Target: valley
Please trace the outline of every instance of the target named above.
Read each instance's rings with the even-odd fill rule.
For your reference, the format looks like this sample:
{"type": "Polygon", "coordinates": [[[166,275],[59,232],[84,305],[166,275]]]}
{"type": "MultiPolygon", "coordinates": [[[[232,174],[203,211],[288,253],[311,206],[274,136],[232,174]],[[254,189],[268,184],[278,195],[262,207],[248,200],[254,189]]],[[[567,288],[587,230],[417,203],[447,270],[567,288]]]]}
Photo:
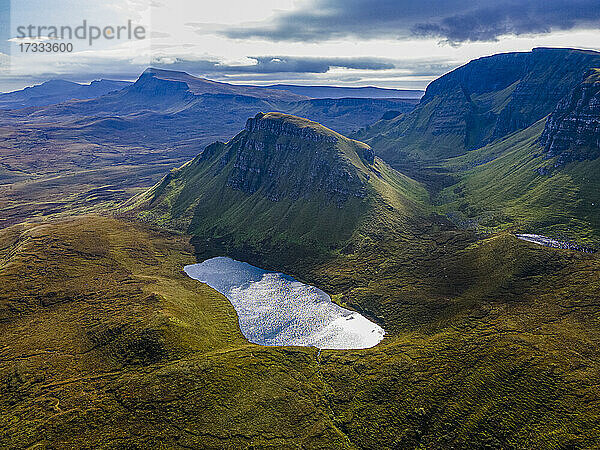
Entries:
{"type": "Polygon", "coordinates": [[[600,260],[594,250],[600,246],[598,180],[598,53],[568,49],[536,49],[531,52],[501,54],[475,60],[431,82],[422,98],[305,98],[294,91],[213,82],[181,72],[147,69],[135,83],[95,97],[0,112],[0,433],[7,447],[196,448],[593,448],[600,446],[600,302],[600,260]],[[339,326],[340,320],[360,322],[360,327],[339,326]]]}

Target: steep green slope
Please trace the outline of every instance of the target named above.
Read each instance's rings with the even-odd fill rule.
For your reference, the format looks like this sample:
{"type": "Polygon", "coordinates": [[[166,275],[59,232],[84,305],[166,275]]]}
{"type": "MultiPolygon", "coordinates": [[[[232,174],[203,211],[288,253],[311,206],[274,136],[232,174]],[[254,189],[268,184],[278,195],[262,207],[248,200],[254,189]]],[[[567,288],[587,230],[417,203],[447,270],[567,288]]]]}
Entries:
{"type": "Polygon", "coordinates": [[[418,183],[392,170],[375,157],[367,145],[346,138],[316,123],[293,116],[270,112],[248,120],[247,128],[226,144],[218,143],[210,145],[196,158],[168,175],[150,191],[132,200],[127,207],[140,210],[140,218],[218,241],[229,241],[235,246],[274,251],[292,250],[298,256],[306,254],[323,255],[344,246],[369,217],[387,208],[398,210],[406,217],[427,215],[426,192],[418,183]]]}
{"type": "Polygon", "coordinates": [[[573,240],[596,247],[600,242],[600,183],[597,176],[600,165],[600,143],[598,139],[600,128],[600,85],[598,79],[598,70],[594,70],[560,102],[549,117],[518,133],[514,133],[505,139],[444,162],[442,166],[456,174],[460,181],[442,191],[435,199],[442,209],[460,223],[492,231],[508,227],[518,231],[545,234],[566,240],[573,240]]]}

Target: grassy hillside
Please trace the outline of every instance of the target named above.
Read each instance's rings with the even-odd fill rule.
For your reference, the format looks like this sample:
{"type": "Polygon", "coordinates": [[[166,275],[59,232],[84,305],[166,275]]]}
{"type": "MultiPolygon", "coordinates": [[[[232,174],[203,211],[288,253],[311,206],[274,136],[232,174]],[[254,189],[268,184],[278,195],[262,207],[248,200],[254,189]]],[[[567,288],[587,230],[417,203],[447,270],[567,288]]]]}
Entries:
{"type": "Polygon", "coordinates": [[[181,268],[195,258],[184,237],[113,219],[90,216],[58,222],[15,226],[0,232],[1,281],[0,362],[0,430],[10,448],[87,446],[113,448],[117,447],[354,448],[393,447],[591,448],[600,444],[598,375],[599,317],[594,313],[600,279],[596,256],[544,248],[503,235],[479,242],[451,229],[422,228],[422,239],[408,244],[400,238],[375,241],[382,227],[360,241],[361,247],[321,264],[290,266],[290,272],[323,288],[341,302],[357,307],[385,326],[388,333],[384,341],[373,349],[319,352],[310,348],[268,348],[247,343],[240,334],[233,308],[222,295],[184,275],[181,268]]]}
{"type": "Polygon", "coordinates": [[[300,443],[315,448],[331,443],[342,448],[348,443],[330,419],[323,391],[315,379],[315,349],[264,348],[246,343],[239,330],[234,309],[222,295],[184,275],[182,267],[195,260],[184,238],[111,219],[89,216],[72,220],[34,225],[17,225],[0,232],[0,347],[2,355],[0,363],[0,427],[3,445],[12,448],[44,447],[67,448],[86,446],[107,448],[200,446],[204,447],[295,446],[300,443]]]}
{"type": "Polygon", "coordinates": [[[539,139],[545,124],[544,119],[524,131],[511,135],[506,139],[445,162],[444,166],[456,174],[460,182],[443,190],[435,199],[442,212],[449,213],[454,220],[463,225],[475,227],[483,231],[496,231],[507,228],[514,231],[544,234],[595,246],[600,245],[600,184],[596,175],[600,167],[599,159],[576,161],[556,167],[557,157],[548,158],[541,147],[539,139]]]}
{"type": "Polygon", "coordinates": [[[243,246],[252,251],[283,253],[289,257],[322,256],[345,245],[362,225],[365,218],[387,208],[395,209],[407,217],[427,215],[427,192],[416,182],[392,170],[379,159],[371,159],[370,148],[364,144],[347,138],[314,122],[288,115],[269,113],[255,120],[267,127],[290,127],[288,131],[274,132],[267,130],[242,131],[227,144],[217,143],[208,147],[196,158],[178,169],[173,170],[151,190],[133,199],[125,209],[137,210],[142,219],[188,232],[214,242],[227,242],[238,248],[243,246]]]}

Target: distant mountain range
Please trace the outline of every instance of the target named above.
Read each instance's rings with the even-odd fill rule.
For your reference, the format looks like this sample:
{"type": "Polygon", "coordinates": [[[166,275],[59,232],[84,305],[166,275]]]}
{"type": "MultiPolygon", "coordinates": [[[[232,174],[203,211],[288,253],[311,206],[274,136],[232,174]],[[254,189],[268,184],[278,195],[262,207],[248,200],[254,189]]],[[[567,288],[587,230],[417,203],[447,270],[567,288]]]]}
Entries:
{"type": "MultiPolygon", "coordinates": [[[[267,86],[235,85],[196,77],[184,72],[153,68],[148,68],[139,78],[147,77],[175,83],[183,83],[186,90],[195,95],[212,94],[239,95],[276,101],[291,102],[312,99],[339,99],[344,98],[418,100],[423,95],[423,91],[417,90],[403,90],[372,87],[303,86],[287,85],[282,84],[267,86]]],[[[82,100],[96,98],[113,91],[117,91],[134,83],[128,81],[102,80],[93,81],[89,84],[83,84],[59,79],[55,79],[17,91],[5,93],[0,93],[0,109],[13,109],[46,106],[76,99],[82,100]]]]}
{"type": "Polygon", "coordinates": [[[264,86],[271,89],[283,90],[311,98],[389,98],[412,99],[420,99],[423,95],[425,91],[417,90],[391,89],[387,88],[370,87],[350,87],[328,86],[308,86],[296,85],[277,84],[264,86]]]}
{"type": "MultiPolygon", "coordinates": [[[[390,112],[396,114],[412,110],[419,100],[353,98],[331,99],[310,99],[290,92],[260,87],[231,85],[194,77],[185,73],[150,68],[143,73],[135,83],[127,83],[119,90],[114,90],[115,84],[102,83],[110,92],[106,93],[83,86],[89,96],[102,95],[89,99],[64,99],[74,95],[65,93],[64,85],[77,90],[83,87],[75,83],[54,82],[5,95],[13,102],[19,97],[18,109],[0,111],[0,182],[36,179],[40,184],[45,176],[52,177],[58,174],[82,174],[78,180],[87,180],[81,186],[66,177],[54,178],[53,184],[65,182],[63,189],[76,193],[86,186],[92,191],[99,186],[111,192],[110,196],[124,199],[129,195],[122,190],[151,185],[159,179],[166,167],[179,165],[201,152],[206,145],[218,140],[227,141],[240,131],[248,118],[260,112],[277,111],[310,117],[339,132],[347,133],[370,124],[390,112]],[[136,176],[126,168],[136,166],[136,176]],[[55,103],[42,106],[34,106],[38,103],[55,103]]],[[[11,223],[36,211],[62,209],[64,196],[58,191],[39,189],[49,195],[46,202],[35,201],[31,194],[33,185],[6,192],[6,197],[27,198],[31,208],[10,208],[3,210],[5,223],[11,223]]],[[[96,202],[109,195],[89,194],[96,202]]]]}
{"type": "Polygon", "coordinates": [[[22,105],[28,99],[36,103],[43,93],[47,106],[23,111],[11,111],[4,117],[14,117],[18,120],[37,121],[50,121],[61,123],[88,118],[94,123],[102,117],[119,117],[131,129],[139,129],[150,122],[166,140],[170,138],[169,130],[174,125],[191,135],[199,133],[210,135],[213,139],[225,139],[234,135],[243,125],[247,117],[261,111],[279,111],[313,117],[328,126],[342,132],[349,132],[360,128],[378,119],[388,111],[408,112],[419,101],[415,99],[355,98],[313,99],[290,92],[262,87],[233,85],[194,77],[184,72],[148,68],[133,84],[125,83],[119,91],[103,92],[99,89],[87,90],[90,100],[65,102],[49,105],[50,100],[68,97],[65,86],[81,88],[77,83],[63,82],[50,82],[31,88],[0,96],[0,100],[7,95],[6,104],[20,96],[22,105]],[[194,120],[194,126],[188,126],[188,119],[194,120]]]}
{"type": "Polygon", "coordinates": [[[36,86],[28,87],[22,90],[6,93],[0,93],[0,109],[15,109],[27,107],[36,107],[45,106],[75,99],[89,99],[98,97],[113,91],[119,90],[131,84],[132,83],[126,81],[102,80],[93,81],[89,84],[82,84],[58,79],[48,81],[36,86]]]}

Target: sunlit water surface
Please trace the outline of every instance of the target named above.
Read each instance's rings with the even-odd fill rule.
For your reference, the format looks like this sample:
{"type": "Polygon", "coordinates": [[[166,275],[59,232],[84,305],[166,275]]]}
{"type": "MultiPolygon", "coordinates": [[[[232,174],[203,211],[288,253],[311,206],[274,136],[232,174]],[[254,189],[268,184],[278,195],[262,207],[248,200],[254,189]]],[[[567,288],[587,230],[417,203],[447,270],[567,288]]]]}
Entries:
{"type": "Polygon", "coordinates": [[[384,330],[358,313],[341,307],[333,303],[328,295],[320,289],[297,281],[291,277],[281,273],[266,271],[248,264],[225,257],[216,257],[197,264],[185,266],[184,269],[188,276],[207,284],[227,297],[234,307],[238,315],[241,331],[248,340],[256,344],[274,346],[283,345],[312,346],[325,349],[352,349],[373,347],[383,339],[384,330]]]}

